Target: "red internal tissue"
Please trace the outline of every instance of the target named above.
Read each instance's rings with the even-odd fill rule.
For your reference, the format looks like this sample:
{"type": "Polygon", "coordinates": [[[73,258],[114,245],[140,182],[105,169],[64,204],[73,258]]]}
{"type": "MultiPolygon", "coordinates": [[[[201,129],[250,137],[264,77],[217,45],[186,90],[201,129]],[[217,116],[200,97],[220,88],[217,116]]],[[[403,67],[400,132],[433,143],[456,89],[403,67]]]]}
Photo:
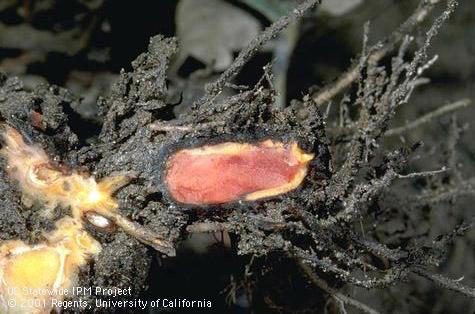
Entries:
{"type": "Polygon", "coordinates": [[[220,144],[203,146],[198,148],[180,150],[171,156],[166,164],[165,183],[169,192],[174,199],[181,203],[197,205],[220,204],[231,202],[242,199],[251,201],[283,194],[298,187],[306,175],[308,162],[312,159],[314,155],[304,153],[295,142],[289,143],[276,142],[269,140],[254,144],[228,142],[220,144]]]}

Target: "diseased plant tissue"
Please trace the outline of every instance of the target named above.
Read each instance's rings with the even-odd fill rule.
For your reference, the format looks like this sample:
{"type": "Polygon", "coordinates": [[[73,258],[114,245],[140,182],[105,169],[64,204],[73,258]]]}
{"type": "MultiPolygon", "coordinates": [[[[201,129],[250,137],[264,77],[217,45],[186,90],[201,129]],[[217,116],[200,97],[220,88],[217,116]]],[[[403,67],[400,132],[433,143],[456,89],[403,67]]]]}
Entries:
{"type": "MultiPolygon", "coordinates": [[[[452,114],[449,136],[443,140],[445,152],[439,167],[412,172],[415,161],[430,157],[421,142],[398,141],[404,134],[469,105],[466,99],[442,107],[400,127],[393,127],[392,121],[402,106],[408,104],[418,87],[428,84],[425,71],[437,65],[437,57],[430,48],[440,30],[457,7],[456,0],[423,0],[411,16],[385,39],[370,45],[371,24],[362,25],[362,49],[350,68],[334,81],[318,89],[301,91],[303,96],[284,106],[277,105],[278,92],[270,66],[264,67],[261,79],[253,86],[235,86],[233,80],[250,58],[289,24],[309,13],[319,1],[307,0],[274,22],[244,48],[229,67],[204,88],[203,92],[175,119],[169,119],[171,107],[166,71],[179,49],[175,38],[151,37],[148,49],[133,61],[131,71],[121,71],[108,96],[99,99],[101,129],[94,141],[82,142],[71,125],[65,107],[74,108],[80,100],[61,87],[43,85],[31,91],[17,78],[0,75],[0,115],[2,119],[1,227],[0,236],[0,312],[15,313],[5,302],[11,288],[29,286],[37,288],[69,288],[74,285],[112,287],[134,291],[123,300],[136,298],[146,292],[152,260],[157,256],[173,263],[176,249],[185,238],[200,233],[218,233],[229,238],[235,259],[244,258],[246,264],[240,273],[231,278],[222,295],[230,304],[235,303],[239,292],[251,304],[262,297],[269,311],[336,313],[358,311],[367,313],[412,311],[384,301],[394,287],[424,278],[431,284],[475,300],[475,291],[461,269],[457,280],[441,274],[438,267],[445,262],[451,246],[470,231],[472,221],[459,219],[449,232],[434,237],[424,228],[430,224],[430,216],[440,205],[449,203],[456,216],[459,200],[475,196],[475,178],[466,176],[458,164],[455,146],[464,129],[452,114]],[[314,294],[300,305],[283,301],[291,283],[314,294]],[[365,293],[381,299],[370,303],[358,297],[365,293]],[[270,277],[272,284],[268,292],[261,291],[270,277]],[[404,195],[392,191],[408,191],[404,195]]],[[[71,312],[44,296],[22,313],[48,313],[52,310],[71,312]]],[[[409,293],[399,291],[397,295],[410,299],[409,293]]]]}

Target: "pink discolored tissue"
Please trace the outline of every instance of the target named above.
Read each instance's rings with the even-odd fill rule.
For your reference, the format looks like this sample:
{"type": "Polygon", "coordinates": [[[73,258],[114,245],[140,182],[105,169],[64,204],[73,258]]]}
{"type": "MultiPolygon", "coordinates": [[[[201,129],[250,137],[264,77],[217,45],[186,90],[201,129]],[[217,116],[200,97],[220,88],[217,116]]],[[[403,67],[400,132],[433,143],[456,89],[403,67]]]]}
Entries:
{"type": "Polygon", "coordinates": [[[240,200],[252,201],[280,195],[295,189],[301,184],[306,175],[309,161],[313,159],[313,155],[304,153],[295,142],[286,143],[269,140],[254,144],[230,142],[213,145],[208,145],[196,148],[180,150],[169,157],[165,171],[165,183],[168,191],[175,201],[186,204],[195,205],[205,205],[222,204],[240,200]]]}

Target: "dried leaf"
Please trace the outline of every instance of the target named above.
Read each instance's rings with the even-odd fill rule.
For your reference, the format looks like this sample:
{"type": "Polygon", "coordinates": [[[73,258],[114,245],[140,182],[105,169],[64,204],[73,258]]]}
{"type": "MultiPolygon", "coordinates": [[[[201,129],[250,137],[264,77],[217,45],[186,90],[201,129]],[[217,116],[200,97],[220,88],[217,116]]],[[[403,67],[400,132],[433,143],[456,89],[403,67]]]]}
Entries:
{"type": "Polygon", "coordinates": [[[271,21],[274,22],[280,17],[284,15],[297,5],[298,5],[297,1],[293,0],[292,1],[284,0],[239,0],[243,3],[254,9],[262,14],[271,21]]]}
{"type": "Polygon", "coordinates": [[[328,1],[324,1],[320,7],[321,10],[332,15],[338,16],[341,15],[345,14],[349,12],[355,8],[363,2],[363,0],[330,0],[328,1]]]}
{"type": "Polygon", "coordinates": [[[191,56],[206,64],[214,70],[221,71],[227,68],[233,60],[233,52],[238,51],[247,45],[258,33],[260,29],[260,24],[253,16],[239,8],[220,0],[181,0],[178,5],[176,14],[177,32],[181,47],[181,52],[179,58],[180,65],[185,60],[187,56],[191,56]]]}

